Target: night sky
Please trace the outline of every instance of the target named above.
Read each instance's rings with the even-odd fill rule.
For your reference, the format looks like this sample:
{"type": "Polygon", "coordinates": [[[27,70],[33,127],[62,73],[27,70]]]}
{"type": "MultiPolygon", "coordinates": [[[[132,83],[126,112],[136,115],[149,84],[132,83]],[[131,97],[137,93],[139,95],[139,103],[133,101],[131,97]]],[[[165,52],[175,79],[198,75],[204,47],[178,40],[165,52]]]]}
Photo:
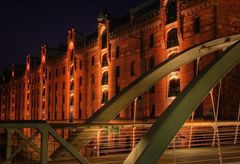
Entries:
{"type": "Polygon", "coordinates": [[[113,16],[122,16],[128,13],[129,9],[137,6],[146,0],[6,0],[0,2],[0,47],[1,51],[0,66],[0,73],[2,73],[4,69],[10,69],[12,64],[25,64],[25,55],[30,54],[34,56],[40,56],[40,48],[45,42],[50,47],[56,47],[61,43],[66,43],[67,34],[67,30],[73,27],[77,29],[80,32],[93,32],[97,30],[97,17],[101,8],[107,8],[113,16]]]}

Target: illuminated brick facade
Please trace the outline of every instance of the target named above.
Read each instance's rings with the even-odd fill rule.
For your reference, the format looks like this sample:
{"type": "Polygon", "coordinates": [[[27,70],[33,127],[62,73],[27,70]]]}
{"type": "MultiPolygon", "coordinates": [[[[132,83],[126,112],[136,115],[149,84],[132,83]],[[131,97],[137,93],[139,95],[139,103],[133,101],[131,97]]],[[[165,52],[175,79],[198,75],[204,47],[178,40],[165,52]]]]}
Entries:
{"type": "MultiPolygon", "coordinates": [[[[0,86],[0,119],[4,120],[8,119],[12,120],[16,119],[33,120],[54,120],[82,121],[88,118],[97,110],[120,91],[127,86],[145,72],[149,71],[155,66],[171,56],[196,45],[215,38],[240,33],[240,13],[237,8],[240,4],[239,0],[183,0],[179,1],[171,0],[152,0],[135,8],[130,10],[129,14],[121,18],[117,19],[112,18],[108,12],[103,10],[98,17],[98,32],[91,34],[78,33],[75,29],[68,30],[67,46],[61,46],[56,49],[49,48],[44,44],[41,49],[41,56],[38,58],[34,58],[29,55],[26,56],[26,67],[13,66],[11,71],[5,73],[0,86]]],[[[216,54],[212,54],[188,64],[173,72],[159,82],[146,93],[137,99],[135,103],[130,104],[118,117],[126,119],[133,118],[133,109],[136,102],[137,107],[136,117],[140,119],[148,119],[158,117],[179,92],[186,86],[203,67],[213,59],[216,54]]],[[[212,108],[208,96],[201,105],[201,109],[200,116],[209,116],[212,108]]],[[[235,72],[238,67],[229,76],[223,91],[231,90],[231,86],[228,87],[228,80],[235,84],[240,75],[235,72]]],[[[223,101],[228,102],[229,97],[223,95],[223,101]]],[[[227,105],[222,104],[222,108],[226,108],[227,105]]],[[[240,97],[238,92],[235,97],[240,97]]]]}

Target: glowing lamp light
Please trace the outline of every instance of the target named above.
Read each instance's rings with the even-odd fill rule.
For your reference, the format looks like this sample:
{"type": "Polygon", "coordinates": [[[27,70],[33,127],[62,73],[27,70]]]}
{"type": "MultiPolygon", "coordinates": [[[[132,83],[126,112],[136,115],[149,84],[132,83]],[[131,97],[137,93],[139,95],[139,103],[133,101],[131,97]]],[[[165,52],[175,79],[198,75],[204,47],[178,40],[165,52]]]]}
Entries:
{"type": "Polygon", "coordinates": [[[74,45],[73,41],[70,41],[69,46],[69,50],[73,50],[74,46],[74,45]]]}

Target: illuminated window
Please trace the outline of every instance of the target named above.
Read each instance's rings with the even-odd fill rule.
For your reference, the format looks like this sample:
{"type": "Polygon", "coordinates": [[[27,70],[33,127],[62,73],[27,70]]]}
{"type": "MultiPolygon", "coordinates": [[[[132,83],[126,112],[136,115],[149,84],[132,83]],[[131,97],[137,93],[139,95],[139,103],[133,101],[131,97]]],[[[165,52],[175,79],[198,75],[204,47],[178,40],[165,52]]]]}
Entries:
{"type": "Polygon", "coordinates": [[[193,26],[194,32],[194,34],[196,34],[200,33],[200,17],[195,17],[194,20],[193,24],[194,28],[193,26]]]}
{"type": "Polygon", "coordinates": [[[107,35],[106,30],[102,35],[102,49],[106,48],[107,46],[107,35]]]}
{"type": "Polygon", "coordinates": [[[104,91],[102,97],[102,104],[103,104],[107,103],[108,99],[108,91],[104,91]]]}
{"type": "Polygon", "coordinates": [[[118,45],[116,48],[116,58],[119,58],[120,54],[120,49],[118,45]]]}
{"type": "Polygon", "coordinates": [[[153,48],[154,46],[154,34],[151,34],[149,38],[149,48],[153,48]]]}
{"type": "Polygon", "coordinates": [[[130,67],[131,69],[130,70],[131,76],[134,76],[135,74],[135,61],[132,61],[130,67]]]}
{"type": "Polygon", "coordinates": [[[168,0],[166,14],[167,19],[166,23],[169,24],[167,23],[171,23],[177,20],[177,5],[176,0],[168,0]]]}
{"type": "Polygon", "coordinates": [[[173,80],[172,78],[169,82],[168,91],[168,97],[173,97],[177,96],[180,92],[180,79],[173,78],[173,80]]]}
{"type": "Polygon", "coordinates": [[[102,79],[102,85],[107,85],[108,83],[108,72],[106,70],[103,74],[102,79]]]}
{"type": "Polygon", "coordinates": [[[108,54],[104,54],[102,58],[102,67],[108,66],[107,55],[108,54]]]}
{"type": "Polygon", "coordinates": [[[177,28],[176,28],[172,29],[172,30],[168,32],[168,36],[167,47],[169,48],[179,45],[177,33],[177,28]]]}

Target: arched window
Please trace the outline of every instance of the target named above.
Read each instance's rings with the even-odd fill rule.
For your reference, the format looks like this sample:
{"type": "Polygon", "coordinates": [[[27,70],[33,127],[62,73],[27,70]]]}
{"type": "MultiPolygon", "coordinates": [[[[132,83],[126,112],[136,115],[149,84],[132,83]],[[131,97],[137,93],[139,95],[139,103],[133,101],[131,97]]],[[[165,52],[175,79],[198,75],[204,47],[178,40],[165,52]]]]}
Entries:
{"type": "Polygon", "coordinates": [[[177,28],[176,28],[172,29],[172,30],[168,32],[168,36],[167,47],[169,48],[179,45],[177,33],[177,28]]]}
{"type": "Polygon", "coordinates": [[[103,93],[102,98],[102,104],[103,104],[107,103],[108,99],[108,91],[106,89],[103,93]]]}
{"type": "Polygon", "coordinates": [[[168,0],[166,14],[167,19],[166,23],[169,24],[167,23],[171,23],[175,21],[176,21],[177,17],[177,5],[176,0],[168,0]]]}
{"type": "Polygon", "coordinates": [[[102,58],[102,67],[108,66],[107,55],[108,54],[104,54],[102,58]]]}
{"type": "Polygon", "coordinates": [[[172,78],[169,82],[168,93],[168,97],[173,97],[177,96],[180,92],[180,79],[173,78],[173,80],[172,78]]]}
{"type": "Polygon", "coordinates": [[[107,48],[107,34],[105,30],[102,35],[102,49],[107,48]]]}
{"type": "Polygon", "coordinates": [[[108,83],[108,72],[107,71],[103,73],[102,80],[102,85],[107,85],[108,83]]]}

